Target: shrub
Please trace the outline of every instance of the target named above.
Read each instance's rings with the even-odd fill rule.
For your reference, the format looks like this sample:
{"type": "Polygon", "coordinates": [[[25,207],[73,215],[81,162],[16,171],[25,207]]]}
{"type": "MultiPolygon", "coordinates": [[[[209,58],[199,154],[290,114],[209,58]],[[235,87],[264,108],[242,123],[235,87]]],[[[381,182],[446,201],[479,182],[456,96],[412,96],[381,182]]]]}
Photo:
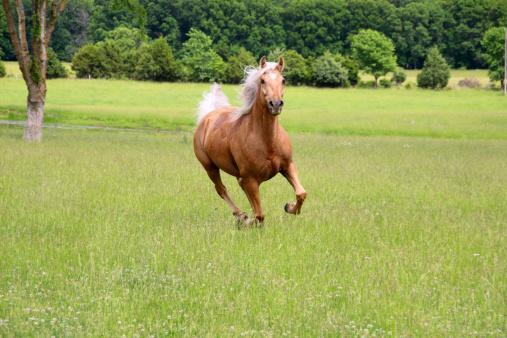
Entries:
{"type": "Polygon", "coordinates": [[[301,85],[306,84],[310,82],[311,77],[307,63],[303,56],[296,51],[292,50],[289,50],[283,53],[284,61],[284,69],[283,74],[289,85],[301,85]]]}
{"type": "Polygon", "coordinates": [[[238,84],[243,79],[244,75],[244,68],[248,66],[252,66],[256,65],[256,60],[254,56],[244,48],[242,46],[239,51],[236,55],[231,56],[225,67],[224,74],[224,81],[227,83],[238,84]]]}
{"type": "Polygon", "coordinates": [[[99,77],[100,69],[99,71],[100,65],[98,48],[94,45],[90,43],[84,46],[73,56],[71,68],[76,72],[76,77],[81,78],[91,76],[95,78],[99,77]]]}
{"type": "Polygon", "coordinates": [[[6,75],[6,68],[3,62],[0,59],[0,78],[5,77],[6,75]]]}
{"type": "Polygon", "coordinates": [[[375,88],[375,82],[374,80],[366,81],[360,80],[357,85],[358,88],[375,88]]]}
{"type": "Polygon", "coordinates": [[[162,37],[153,41],[149,44],[143,44],[137,53],[137,64],[135,68],[134,78],[140,80],[163,81],[174,81],[180,78],[180,64],[173,55],[172,50],[167,41],[167,39],[162,37]]]}
{"type": "Polygon", "coordinates": [[[459,86],[457,87],[472,88],[478,88],[482,87],[481,83],[480,82],[477,78],[466,78],[464,79],[459,81],[457,85],[459,86]]]}
{"type": "Polygon", "coordinates": [[[321,87],[331,87],[348,86],[349,84],[347,76],[347,70],[343,68],[341,64],[335,61],[334,57],[328,51],[325,54],[319,57],[314,61],[312,66],[313,70],[313,80],[316,86],[321,87]]]}
{"type": "Polygon", "coordinates": [[[407,82],[407,84],[406,82],[404,86],[405,88],[406,89],[412,89],[413,85],[413,83],[411,82],[407,82]]]}
{"type": "Polygon", "coordinates": [[[450,70],[448,64],[440,53],[438,48],[434,47],[429,50],[427,58],[424,63],[423,69],[417,76],[417,85],[422,88],[430,88],[434,89],[439,88],[443,88],[447,86],[450,76],[450,70]]]}
{"type": "Polygon", "coordinates": [[[67,71],[58,58],[57,55],[51,47],[49,47],[47,51],[47,70],[46,75],[47,79],[61,78],[65,78],[68,76],[67,71]]]}
{"type": "Polygon", "coordinates": [[[342,54],[336,54],[335,56],[335,60],[340,63],[347,70],[349,83],[354,86],[358,83],[360,79],[359,76],[359,65],[357,61],[350,58],[351,57],[340,55],[342,54]]]}
{"type": "Polygon", "coordinates": [[[392,85],[391,81],[386,78],[383,78],[379,80],[379,83],[382,88],[391,88],[392,86],[392,85]]]}
{"type": "Polygon", "coordinates": [[[397,86],[403,84],[401,83],[405,82],[407,77],[405,72],[400,68],[395,72],[393,74],[393,78],[392,76],[391,82],[397,85],[397,86]]]}

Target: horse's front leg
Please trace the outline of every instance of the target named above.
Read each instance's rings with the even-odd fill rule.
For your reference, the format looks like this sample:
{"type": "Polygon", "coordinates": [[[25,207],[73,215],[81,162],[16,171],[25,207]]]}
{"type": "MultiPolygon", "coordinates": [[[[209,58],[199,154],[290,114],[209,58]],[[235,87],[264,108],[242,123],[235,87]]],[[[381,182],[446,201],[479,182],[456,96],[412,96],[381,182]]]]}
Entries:
{"type": "Polygon", "coordinates": [[[306,198],[306,191],[302,186],[299,180],[295,164],[291,162],[287,170],[281,172],[284,177],[286,178],[296,191],[296,195],[297,201],[296,203],[287,203],[285,206],[285,211],[289,213],[297,215],[301,213],[301,208],[306,198]]]}
{"type": "MultiPolygon", "coordinates": [[[[239,177],[238,182],[240,186],[244,191],[251,205],[255,215],[255,219],[243,219],[249,225],[254,225],[258,222],[263,223],[265,216],[264,212],[263,212],[260,200],[259,187],[260,183],[254,178],[250,177],[240,178],[239,177]]],[[[242,221],[241,216],[240,214],[240,221],[242,221]]],[[[247,217],[246,215],[242,217],[247,217]]]]}

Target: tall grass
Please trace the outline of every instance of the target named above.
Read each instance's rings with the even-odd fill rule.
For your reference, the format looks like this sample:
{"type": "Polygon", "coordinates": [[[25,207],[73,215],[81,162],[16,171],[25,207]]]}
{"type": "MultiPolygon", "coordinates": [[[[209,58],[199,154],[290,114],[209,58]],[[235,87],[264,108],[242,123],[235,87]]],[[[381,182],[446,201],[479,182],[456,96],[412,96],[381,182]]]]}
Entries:
{"type": "MultiPolygon", "coordinates": [[[[0,336],[130,336],[134,335],[223,336],[334,336],[338,335],[427,336],[504,335],[506,331],[507,203],[505,198],[507,169],[507,145],[505,141],[291,134],[296,164],[308,198],[299,217],[283,213],[284,204],[295,199],[292,188],[280,175],[261,186],[261,198],[267,216],[264,228],[237,231],[229,207],[220,199],[193,154],[191,138],[185,134],[172,135],[104,132],[56,131],[39,144],[21,142],[22,129],[0,128],[0,336]]],[[[233,178],[225,176],[224,181],[238,207],[251,213],[245,196],[233,178]]]]}

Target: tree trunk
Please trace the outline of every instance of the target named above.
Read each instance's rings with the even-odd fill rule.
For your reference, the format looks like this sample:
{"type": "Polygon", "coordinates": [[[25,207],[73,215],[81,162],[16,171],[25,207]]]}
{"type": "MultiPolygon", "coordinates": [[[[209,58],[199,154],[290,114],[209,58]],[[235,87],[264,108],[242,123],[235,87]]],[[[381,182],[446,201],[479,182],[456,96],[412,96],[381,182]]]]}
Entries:
{"type": "Polygon", "coordinates": [[[378,87],[378,77],[375,77],[375,89],[379,88],[378,87]]]}
{"type": "Polygon", "coordinates": [[[42,133],[46,91],[45,88],[45,84],[41,84],[38,86],[32,86],[32,88],[29,88],[29,92],[27,100],[27,121],[25,129],[23,139],[31,141],[42,141],[42,133]]]}

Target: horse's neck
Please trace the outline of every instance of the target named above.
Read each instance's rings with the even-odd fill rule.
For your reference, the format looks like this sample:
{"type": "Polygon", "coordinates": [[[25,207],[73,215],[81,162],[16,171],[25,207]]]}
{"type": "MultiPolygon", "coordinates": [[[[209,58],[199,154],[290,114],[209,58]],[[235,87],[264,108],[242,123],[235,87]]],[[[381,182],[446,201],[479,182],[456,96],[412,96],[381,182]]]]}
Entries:
{"type": "Polygon", "coordinates": [[[278,117],[271,114],[267,106],[263,105],[260,98],[260,95],[258,94],[251,111],[251,122],[253,125],[254,132],[259,134],[259,136],[267,142],[274,140],[277,136],[278,130],[279,128],[278,117]]]}

